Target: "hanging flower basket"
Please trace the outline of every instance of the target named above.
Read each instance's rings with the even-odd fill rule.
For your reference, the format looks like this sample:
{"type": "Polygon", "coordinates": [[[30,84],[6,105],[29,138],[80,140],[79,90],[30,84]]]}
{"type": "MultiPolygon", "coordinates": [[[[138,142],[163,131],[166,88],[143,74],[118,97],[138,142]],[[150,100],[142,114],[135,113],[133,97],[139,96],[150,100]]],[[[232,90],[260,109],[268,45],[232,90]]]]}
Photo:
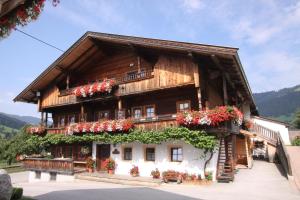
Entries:
{"type": "Polygon", "coordinates": [[[73,94],[77,97],[90,97],[96,94],[105,94],[105,93],[109,94],[112,92],[113,88],[115,85],[115,80],[111,79],[106,79],[101,82],[97,82],[90,84],[85,85],[76,87],[73,91],[73,94]]]}
{"type": "MultiPolygon", "coordinates": [[[[5,15],[0,18],[0,38],[2,38],[8,36],[15,27],[19,25],[24,26],[28,24],[28,23],[37,19],[42,11],[45,3],[45,0],[26,0],[25,3],[15,8],[13,11],[9,12],[9,14],[5,15]]],[[[54,6],[56,6],[59,2],[59,0],[52,0],[53,7],[54,6]]]]}
{"type": "Polygon", "coordinates": [[[230,121],[233,120],[236,124],[241,125],[242,125],[243,120],[243,116],[242,112],[238,110],[235,106],[220,106],[210,110],[198,111],[188,111],[182,112],[177,114],[177,119],[176,119],[179,125],[186,126],[217,126],[224,122],[230,121]]]}
{"type": "Polygon", "coordinates": [[[128,132],[132,127],[133,129],[133,124],[132,120],[128,119],[124,119],[120,120],[109,120],[98,122],[88,122],[76,123],[69,125],[66,129],[66,134],[71,135],[81,133],[98,133],[109,132],[107,133],[116,132],[128,132]]]}
{"type": "Polygon", "coordinates": [[[26,133],[31,134],[41,135],[45,133],[46,131],[45,127],[43,126],[30,126],[26,128],[26,133]]]}

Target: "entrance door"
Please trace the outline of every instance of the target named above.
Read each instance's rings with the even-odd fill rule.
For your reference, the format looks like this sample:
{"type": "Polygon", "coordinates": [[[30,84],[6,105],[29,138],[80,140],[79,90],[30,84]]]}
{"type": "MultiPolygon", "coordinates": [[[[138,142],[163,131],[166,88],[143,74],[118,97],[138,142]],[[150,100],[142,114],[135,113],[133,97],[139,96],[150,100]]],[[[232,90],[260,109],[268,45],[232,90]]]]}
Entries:
{"type": "Polygon", "coordinates": [[[110,156],[110,144],[100,144],[102,145],[97,145],[97,150],[96,155],[97,161],[96,165],[97,163],[97,168],[98,172],[100,170],[106,170],[105,165],[105,160],[109,158],[110,156]]]}

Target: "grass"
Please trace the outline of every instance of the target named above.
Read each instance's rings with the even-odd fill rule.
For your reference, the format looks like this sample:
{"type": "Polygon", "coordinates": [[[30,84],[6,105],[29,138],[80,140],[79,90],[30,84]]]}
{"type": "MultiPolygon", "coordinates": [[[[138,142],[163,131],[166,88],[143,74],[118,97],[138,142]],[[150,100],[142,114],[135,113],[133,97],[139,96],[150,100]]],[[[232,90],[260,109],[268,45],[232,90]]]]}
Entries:
{"type": "Polygon", "coordinates": [[[8,172],[6,173],[13,173],[25,171],[25,170],[22,166],[21,164],[17,163],[12,163],[11,165],[7,165],[7,163],[2,163],[4,162],[0,163],[0,169],[4,169],[8,172]]]}

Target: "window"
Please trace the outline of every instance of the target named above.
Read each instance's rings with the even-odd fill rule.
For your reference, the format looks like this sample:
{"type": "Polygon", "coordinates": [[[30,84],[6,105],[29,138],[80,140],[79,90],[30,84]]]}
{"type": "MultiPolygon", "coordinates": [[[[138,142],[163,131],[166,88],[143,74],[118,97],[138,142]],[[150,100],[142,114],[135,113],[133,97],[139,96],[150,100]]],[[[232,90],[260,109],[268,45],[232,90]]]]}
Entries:
{"type": "Polygon", "coordinates": [[[120,109],[122,110],[116,110],[116,116],[115,114],[116,119],[125,119],[125,109],[120,109]]]}
{"type": "Polygon", "coordinates": [[[50,172],[50,181],[56,181],[57,175],[58,174],[54,172],[50,172]]]}
{"type": "Polygon", "coordinates": [[[41,171],[35,171],[35,178],[37,179],[41,179],[41,171]]]}
{"type": "Polygon", "coordinates": [[[177,112],[189,111],[191,109],[190,105],[190,101],[188,99],[187,101],[183,101],[177,102],[177,112]]]}
{"type": "Polygon", "coordinates": [[[145,107],[146,113],[146,118],[151,118],[155,116],[155,110],[154,106],[147,106],[145,107]]]}
{"type": "Polygon", "coordinates": [[[180,147],[173,147],[175,148],[171,148],[171,161],[174,162],[181,162],[183,157],[182,150],[182,148],[180,147]]]}
{"type": "Polygon", "coordinates": [[[138,119],[142,117],[142,108],[140,107],[135,107],[137,108],[133,108],[133,115],[134,119],[138,119]]]}
{"type": "Polygon", "coordinates": [[[124,150],[124,155],[123,159],[126,160],[132,160],[132,148],[130,147],[125,147],[124,150]]]}
{"type": "Polygon", "coordinates": [[[146,160],[147,161],[155,161],[155,148],[146,148],[145,152],[146,160]]]}
{"type": "Polygon", "coordinates": [[[68,120],[69,124],[75,123],[75,115],[69,115],[69,119],[68,120]]]}
{"type": "Polygon", "coordinates": [[[64,127],[65,125],[65,117],[64,116],[60,116],[59,118],[59,122],[57,123],[59,123],[59,127],[64,127]]]}
{"type": "Polygon", "coordinates": [[[106,119],[109,119],[109,111],[98,111],[100,112],[96,112],[95,117],[95,121],[106,119]]]}

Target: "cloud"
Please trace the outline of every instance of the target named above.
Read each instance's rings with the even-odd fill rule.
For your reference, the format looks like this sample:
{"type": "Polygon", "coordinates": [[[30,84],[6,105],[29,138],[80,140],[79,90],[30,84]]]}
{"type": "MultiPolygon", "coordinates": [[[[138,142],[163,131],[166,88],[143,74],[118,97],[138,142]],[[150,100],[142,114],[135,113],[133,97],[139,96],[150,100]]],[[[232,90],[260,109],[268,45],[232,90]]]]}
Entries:
{"type": "Polygon", "coordinates": [[[289,54],[287,52],[279,51],[267,51],[267,52],[253,56],[254,57],[243,59],[248,61],[244,65],[246,69],[247,75],[252,87],[253,87],[255,92],[259,92],[279,89],[281,88],[294,86],[299,84],[300,68],[300,56],[289,54]]]}
{"type": "Polygon", "coordinates": [[[203,0],[182,0],[181,2],[182,6],[184,9],[186,11],[190,13],[191,13],[200,9],[204,7],[204,5],[203,0]]]}

